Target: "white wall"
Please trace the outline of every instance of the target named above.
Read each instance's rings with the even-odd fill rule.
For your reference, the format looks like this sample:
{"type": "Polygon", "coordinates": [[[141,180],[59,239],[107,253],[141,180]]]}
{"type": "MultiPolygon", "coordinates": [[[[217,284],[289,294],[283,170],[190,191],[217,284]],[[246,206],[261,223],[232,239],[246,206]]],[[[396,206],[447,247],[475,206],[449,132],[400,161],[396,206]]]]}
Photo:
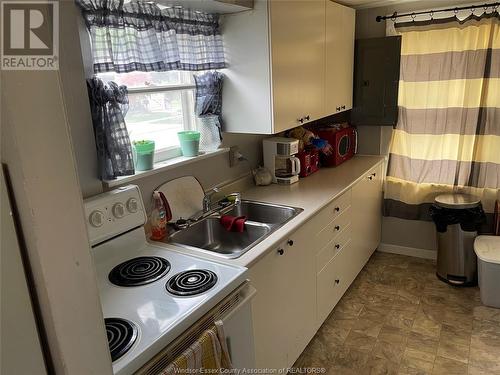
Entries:
{"type": "Polygon", "coordinates": [[[239,145],[241,151],[250,161],[243,161],[233,168],[229,167],[229,153],[222,154],[161,173],[132,182],[140,187],[147,210],[149,210],[150,203],[153,190],[163,183],[178,177],[189,175],[195,176],[200,182],[204,189],[207,190],[222,183],[229,182],[249,173],[251,168],[255,167],[260,162],[262,151],[262,136],[258,135],[242,135],[225,133],[223,146],[235,145],[239,145]]]}
{"type": "MultiPolygon", "coordinates": [[[[2,121],[1,138],[1,159],[9,168],[29,259],[33,272],[44,324],[56,374],[78,375],[83,374],[103,375],[112,373],[110,357],[84,218],[82,198],[71,140],[70,127],[75,127],[87,114],[77,105],[84,95],[82,86],[68,77],[73,69],[78,70],[78,59],[71,55],[72,44],[78,41],[75,6],[73,1],[60,1],[60,71],[1,71],[1,117],[2,121]]],[[[88,172],[86,163],[80,170],[83,175],[88,172]]]]}
{"type": "MultiPolygon", "coordinates": [[[[77,165],[78,175],[83,196],[85,197],[97,194],[102,191],[102,184],[98,177],[97,156],[95,152],[88,152],[88,150],[95,150],[95,144],[85,78],[89,74],[84,69],[84,65],[80,51],[80,33],[75,30],[73,32],[62,35],[60,48],[61,54],[61,58],[65,60],[65,64],[60,66],[60,78],[62,81],[63,93],[68,107],[67,114],[70,118],[72,142],[77,165]]],[[[80,28],[85,27],[83,20],[77,7],[71,17],[71,21],[63,19],[64,22],[71,22],[71,27],[75,29],[75,25],[80,28]]]]}
{"type": "MultiPolygon", "coordinates": [[[[461,4],[471,4],[471,0],[424,0],[420,1],[406,2],[400,3],[394,2],[394,4],[386,6],[374,8],[358,10],[356,16],[356,38],[359,39],[366,38],[383,37],[385,36],[386,26],[385,22],[376,22],[375,19],[377,15],[389,15],[395,12],[404,13],[435,8],[449,7],[452,8],[461,4]]],[[[484,4],[484,2],[478,2],[478,4],[484,4]]]]}

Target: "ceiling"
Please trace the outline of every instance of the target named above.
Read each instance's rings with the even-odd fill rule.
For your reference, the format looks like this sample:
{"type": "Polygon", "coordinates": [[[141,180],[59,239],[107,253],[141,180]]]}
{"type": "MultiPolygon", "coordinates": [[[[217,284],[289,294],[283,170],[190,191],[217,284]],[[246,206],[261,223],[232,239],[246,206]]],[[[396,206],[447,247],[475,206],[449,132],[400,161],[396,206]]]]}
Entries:
{"type": "Polygon", "coordinates": [[[426,3],[426,6],[433,7],[447,7],[467,3],[473,4],[479,2],[472,0],[444,0],[426,1],[404,0],[339,0],[338,2],[351,7],[358,9],[376,8],[378,7],[395,6],[402,5],[406,3],[415,3],[415,5],[420,5],[417,3],[426,3]]]}
{"type": "Polygon", "coordinates": [[[342,0],[338,2],[340,2],[351,7],[359,9],[364,8],[372,8],[384,6],[393,5],[398,3],[411,2],[416,0],[342,0]]]}

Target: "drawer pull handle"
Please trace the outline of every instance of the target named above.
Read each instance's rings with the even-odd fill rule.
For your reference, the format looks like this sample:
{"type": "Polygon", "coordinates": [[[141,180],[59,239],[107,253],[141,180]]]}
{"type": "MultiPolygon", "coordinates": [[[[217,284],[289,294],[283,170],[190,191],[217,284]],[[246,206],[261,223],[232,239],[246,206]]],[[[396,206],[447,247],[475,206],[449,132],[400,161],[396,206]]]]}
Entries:
{"type": "Polygon", "coordinates": [[[293,246],[294,242],[294,241],[290,239],[290,240],[287,241],[287,243],[289,246],[293,246]]]}
{"type": "Polygon", "coordinates": [[[340,207],[335,207],[334,210],[335,212],[339,212],[340,211],[340,207]]]}
{"type": "Polygon", "coordinates": [[[376,176],[376,173],[374,173],[370,174],[374,177],[376,176]]]}
{"type": "Polygon", "coordinates": [[[310,115],[307,115],[303,118],[307,121],[311,120],[310,119],[310,115]]]}
{"type": "Polygon", "coordinates": [[[341,230],[340,229],[340,225],[339,227],[338,225],[333,228],[337,231],[341,230]]]}
{"type": "Polygon", "coordinates": [[[338,280],[337,278],[335,281],[335,284],[339,284],[340,282],[339,278],[338,280]]]}
{"type": "Polygon", "coordinates": [[[279,255],[284,255],[284,250],[282,249],[280,249],[277,251],[279,255]]]}
{"type": "Polygon", "coordinates": [[[336,249],[340,249],[340,244],[336,244],[335,247],[336,249]]]}
{"type": "Polygon", "coordinates": [[[369,181],[370,180],[373,180],[373,176],[368,176],[369,181]]]}
{"type": "Polygon", "coordinates": [[[303,124],[304,122],[304,118],[301,118],[297,120],[299,123],[303,124]]]}

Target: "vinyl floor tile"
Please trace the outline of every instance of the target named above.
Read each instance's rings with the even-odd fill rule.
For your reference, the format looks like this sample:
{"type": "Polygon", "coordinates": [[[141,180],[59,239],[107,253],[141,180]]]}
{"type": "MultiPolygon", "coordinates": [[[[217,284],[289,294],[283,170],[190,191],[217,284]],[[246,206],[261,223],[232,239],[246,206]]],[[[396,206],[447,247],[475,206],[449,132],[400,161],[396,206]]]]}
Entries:
{"type": "Polygon", "coordinates": [[[436,279],[434,261],[391,254],[375,252],[369,261],[296,362],[295,367],[324,367],[327,375],[377,375],[381,374],[392,375],[400,374],[423,375],[500,375],[500,310],[481,305],[478,288],[456,288],[436,279]]]}

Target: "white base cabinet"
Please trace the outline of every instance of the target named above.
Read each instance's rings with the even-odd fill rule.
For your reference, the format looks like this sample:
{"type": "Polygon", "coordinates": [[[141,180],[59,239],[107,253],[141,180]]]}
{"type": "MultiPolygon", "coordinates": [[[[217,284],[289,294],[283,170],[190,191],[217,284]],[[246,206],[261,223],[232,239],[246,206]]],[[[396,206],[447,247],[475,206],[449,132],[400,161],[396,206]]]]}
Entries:
{"type": "Polygon", "coordinates": [[[258,322],[254,327],[256,358],[256,367],[261,368],[271,368],[276,369],[291,366],[315,333],[316,305],[315,291],[314,254],[309,244],[307,229],[307,225],[294,233],[284,242],[275,248],[250,269],[250,277],[252,284],[258,291],[252,303],[253,320],[258,322]]]}
{"type": "Polygon", "coordinates": [[[280,369],[292,366],[311,339],[361,270],[380,242],[382,190],[382,166],[379,164],[362,177],[349,189],[326,206],[282,243],[261,259],[250,268],[250,280],[257,290],[257,294],[252,303],[256,364],[258,368],[280,369]]]}
{"type": "Polygon", "coordinates": [[[353,232],[357,234],[353,239],[353,246],[358,253],[360,262],[366,262],[380,243],[381,235],[382,205],[382,184],[383,180],[382,175],[382,167],[381,165],[373,169],[356,184],[352,187],[353,225],[353,232]]]}

